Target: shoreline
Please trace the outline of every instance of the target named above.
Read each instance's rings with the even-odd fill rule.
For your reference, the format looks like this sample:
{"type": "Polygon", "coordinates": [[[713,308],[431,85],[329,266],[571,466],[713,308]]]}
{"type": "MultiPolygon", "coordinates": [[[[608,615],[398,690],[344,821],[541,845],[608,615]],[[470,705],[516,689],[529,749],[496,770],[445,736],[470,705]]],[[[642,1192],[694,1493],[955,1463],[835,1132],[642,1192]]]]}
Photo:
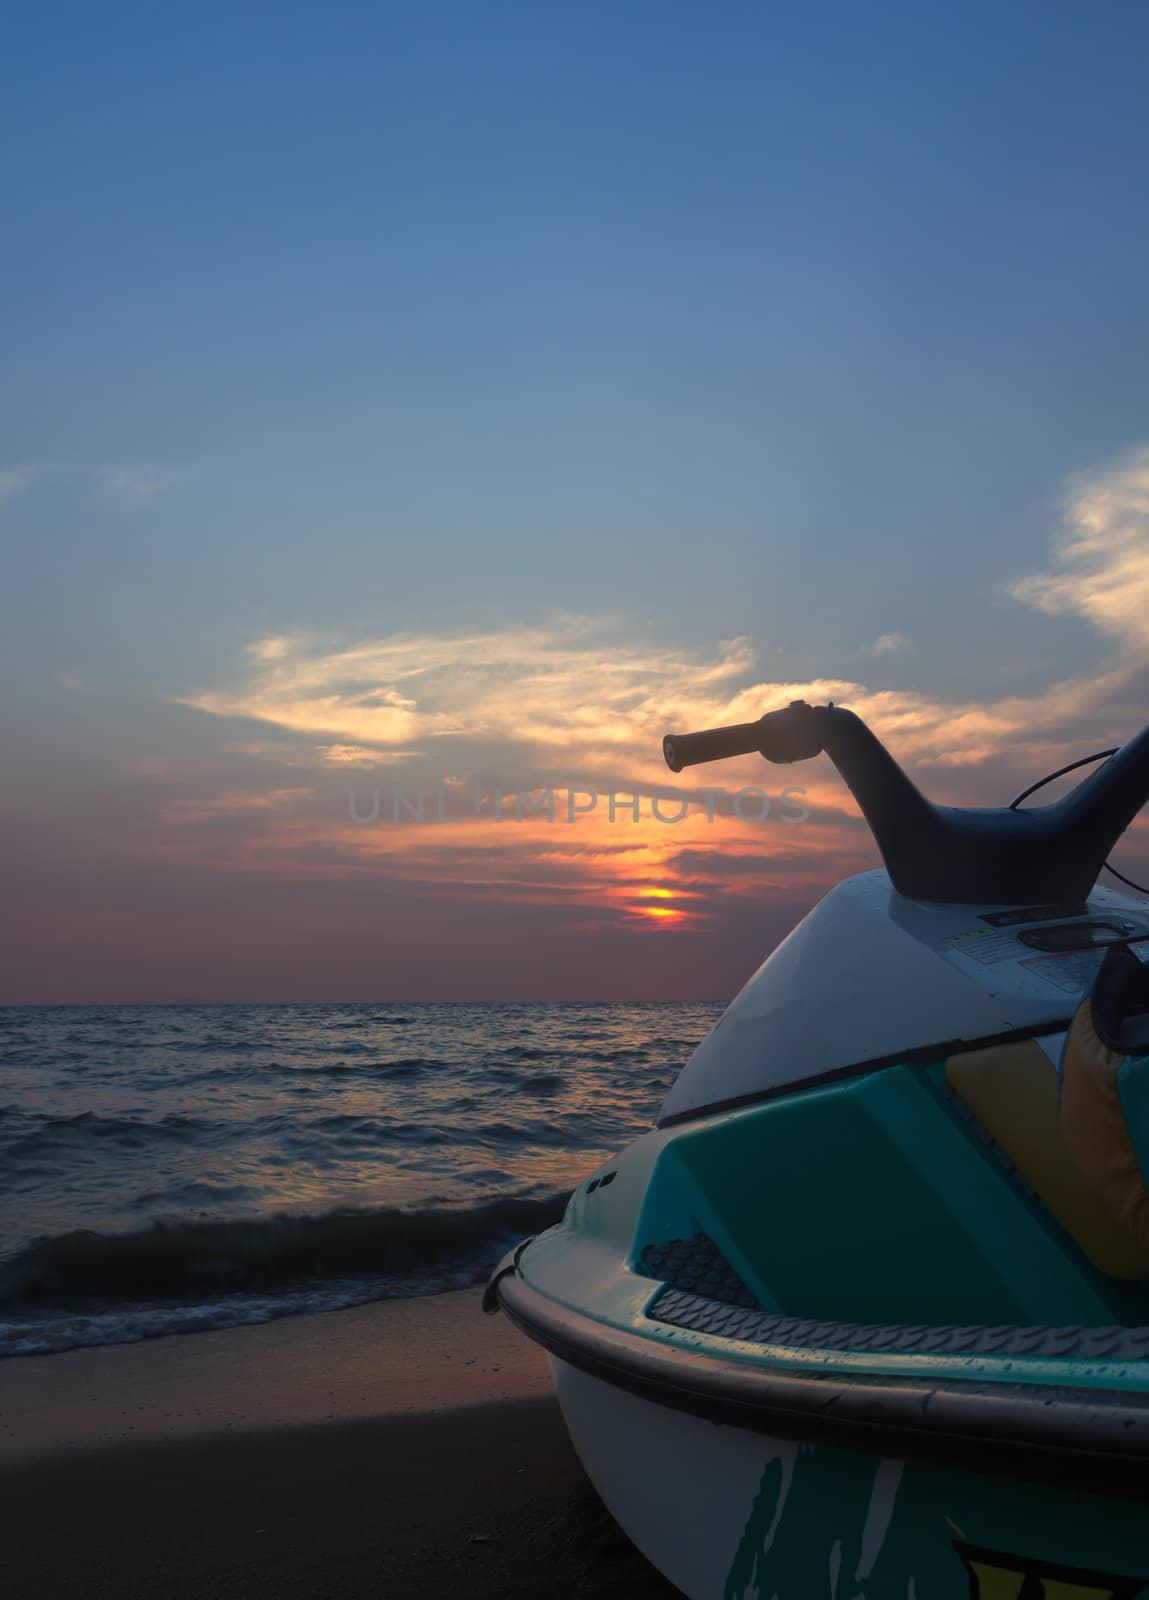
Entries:
{"type": "Polygon", "coordinates": [[[123,1344],[82,1346],[56,1353],[13,1356],[0,1363],[0,1465],[17,1458],[86,1446],[394,1416],[551,1395],[549,1373],[542,1350],[515,1332],[505,1318],[481,1313],[481,1287],[430,1295],[368,1302],[354,1307],[292,1315],[262,1323],[168,1335],[123,1344]]]}
{"type": "Polygon", "coordinates": [[[678,1594],[626,1541],[597,1499],[571,1447],[553,1394],[545,1356],[501,1317],[481,1314],[481,1290],[473,1289],[142,1342],[15,1358],[0,1365],[0,1499],[6,1521],[4,1593],[13,1600],[226,1600],[252,1596],[352,1600],[425,1595],[517,1600],[540,1595],[669,1600],[678,1594]]]}

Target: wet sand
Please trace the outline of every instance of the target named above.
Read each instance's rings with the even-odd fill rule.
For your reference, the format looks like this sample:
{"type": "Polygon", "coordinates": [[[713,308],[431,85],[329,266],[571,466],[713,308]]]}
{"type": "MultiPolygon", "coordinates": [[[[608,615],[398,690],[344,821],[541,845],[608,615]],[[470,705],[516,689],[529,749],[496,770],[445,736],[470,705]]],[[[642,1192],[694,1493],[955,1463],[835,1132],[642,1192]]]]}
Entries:
{"type": "Polygon", "coordinates": [[[541,1353],[499,1317],[482,1317],[476,1290],[224,1331],[7,1361],[0,1366],[0,1491],[6,1599],[214,1600],[218,1597],[482,1597],[595,1596],[671,1600],[678,1594],[632,1549],[600,1505],[567,1441],[541,1353]]]}

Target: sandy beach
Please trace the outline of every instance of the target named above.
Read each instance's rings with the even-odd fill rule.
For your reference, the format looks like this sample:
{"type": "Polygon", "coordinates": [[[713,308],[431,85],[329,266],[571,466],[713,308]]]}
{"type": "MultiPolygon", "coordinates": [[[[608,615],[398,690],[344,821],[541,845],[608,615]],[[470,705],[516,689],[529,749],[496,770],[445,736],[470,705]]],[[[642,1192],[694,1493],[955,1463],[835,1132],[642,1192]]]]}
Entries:
{"type": "Polygon", "coordinates": [[[7,1361],[0,1366],[0,1493],[5,1531],[5,1600],[241,1597],[538,1596],[610,1596],[672,1600],[677,1593],[632,1549],[600,1505],[567,1441],[542,1354],[499,1317],[481,1316],[478,1291],[465,1291],[229,1330],[7,1361]]]}

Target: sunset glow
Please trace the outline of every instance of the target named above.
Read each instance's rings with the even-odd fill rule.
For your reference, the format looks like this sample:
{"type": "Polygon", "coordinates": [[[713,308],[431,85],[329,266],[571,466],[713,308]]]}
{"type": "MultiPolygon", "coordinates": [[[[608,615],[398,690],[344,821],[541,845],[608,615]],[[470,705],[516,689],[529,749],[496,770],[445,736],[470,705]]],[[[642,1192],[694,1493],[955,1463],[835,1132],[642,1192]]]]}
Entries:
{"type": "MultiPolygon", "coordinates": [[[[1002,805],[1048,770],[1136,733],[1149,705],[1149,452],[1144,321],[1143,91],[1134,19],[951,16],[943,33],[911,8],[885,20],[840,7],[832,21],[742,6],[717,28],[700,14],[519,6],[502,13],[302,14],[276,29],[210,6],[181,22],[24,12],[2,115],[11,118],[12,306],[0,499],[4,553],[4,898],[15,914],[0,970],[0,999],[727,998],[834,881],[878,864],[856,806],[827,758],[774,766],[753,755],[670,773],[663,736],[749,722],[798,698],[857,711],[931,799],[961,805],[1002,805]]],[[[1137,825],[1116,860],[1134,868],[1144,833],[1137,825]]]]}

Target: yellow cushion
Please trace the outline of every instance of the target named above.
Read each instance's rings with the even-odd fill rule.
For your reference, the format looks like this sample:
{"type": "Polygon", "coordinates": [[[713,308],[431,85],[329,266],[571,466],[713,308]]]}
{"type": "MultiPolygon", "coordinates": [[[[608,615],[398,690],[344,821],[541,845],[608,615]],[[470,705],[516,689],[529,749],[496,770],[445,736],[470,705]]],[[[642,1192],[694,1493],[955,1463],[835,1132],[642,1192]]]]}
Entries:
{"type": "Polygon", "coordinates": [[[946,1065],[947,1080],[1005,1151],[1034,1190],[1091,1261],[1106,1274],[1119,1278],[1149,1278],[1149,1241],[1141,1242],[1123,1227],[1071,1153],[1064,1120],[1059,1119],[1057,1071],[1039,1044],[1032,1040],[968,1052],[950,1058],[946,1065]]]}
{"type": "Polygon", "coordinates": [[[1103,1043],[1094,1029],[1091,1001],[1087,998],[1078,1009],[1070,1031],[1064,1058],[1061,1091],[1061,1126],[1072,1156],[1116,1220],[1143,1251],[1149,1252],[1149,1197],[1118,1089],[1118,1072],[1126,1058],[1103,1043]]]}

